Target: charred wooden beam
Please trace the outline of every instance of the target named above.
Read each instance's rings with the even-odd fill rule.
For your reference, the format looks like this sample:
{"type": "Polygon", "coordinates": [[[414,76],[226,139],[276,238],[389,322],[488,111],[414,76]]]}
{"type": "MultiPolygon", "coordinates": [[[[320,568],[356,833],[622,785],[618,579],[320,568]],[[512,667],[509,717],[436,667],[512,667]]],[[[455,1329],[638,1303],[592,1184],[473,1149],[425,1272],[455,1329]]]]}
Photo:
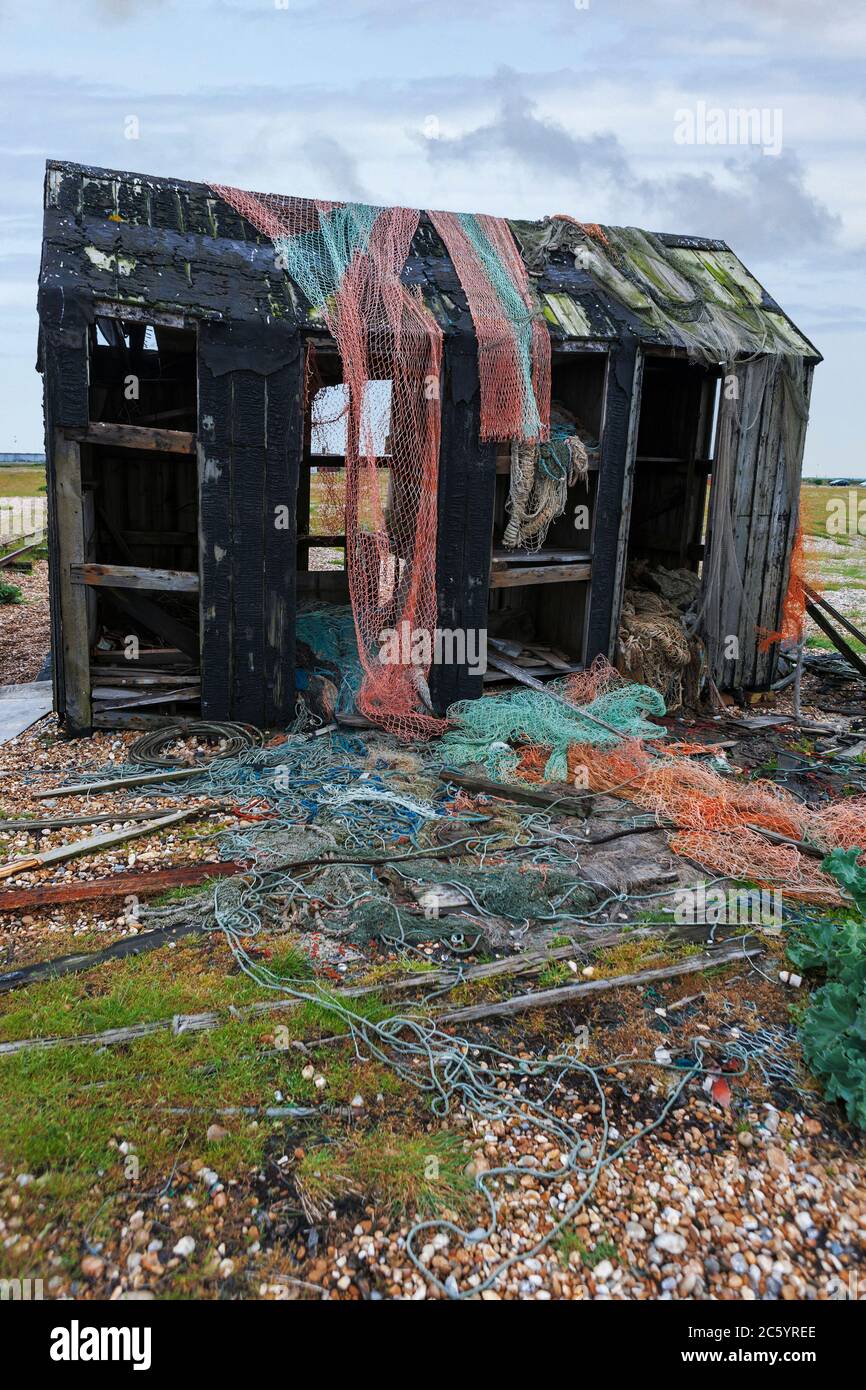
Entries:
{"type": "Polygon", "coordinates": [[[175,454],[194,455],[196,447],[195,435],[190,432],[155,428],[117,423],[91,421],[84,429],[66,429],[67,437],[84,443],[175,454]]]}
{"type": "Polygon", "coordinates": [[[138,589],[148,591],[164,591],[197,593],[199,589],[199,576],[194,572],[132,566],[103,564],[88,562],[71,566],[70,575],[73,583],[117,589],[138,589]]]}

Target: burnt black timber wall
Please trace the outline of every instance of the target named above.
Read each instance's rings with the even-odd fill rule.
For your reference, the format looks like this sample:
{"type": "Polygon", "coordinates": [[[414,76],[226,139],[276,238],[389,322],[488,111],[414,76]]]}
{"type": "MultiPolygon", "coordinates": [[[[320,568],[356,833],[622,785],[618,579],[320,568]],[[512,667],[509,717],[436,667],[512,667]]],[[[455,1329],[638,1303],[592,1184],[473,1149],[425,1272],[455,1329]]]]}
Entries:
{"type": "Polygon", "coordinates": [[[619,617],[622,559],[620,553],[624,515],[629,506],[630,490],[627,483],[637,348],[636,339],[629,337],[612,351],[609,364],[596,501],[592,538],[592,566],[584,657],[587,666],[598,655],[612,656],[611,642],[619,617]]]}
{"type": "MultiPolygon", "coordinates": [[[[495,444],[480,442],[480,388],[475,337],[468,332],[446,338],[444,348],[442,414],[439,478],[437,550],[437,622],[440,629],[486,631],[495,485],[495,444]]],[[[471,675],[466,665],[433,665],[429,682],[434,709],[441,714],[455,700],[478,697],[484,692],[482,675],[471,675]]]]}
{"type": "MultiPolygon", "coordinates": [[[[62,427],[80,428],[87,425],[89,412],[87,331],[87,318],[75,300],[67,297],[57,288],[40,294],[40,335],[39,358],[43,376],[50,612],[51,627],[52,676],[54,708],[62,717],[66,717],[66,697],[61,629],[60,574],[56,480],[54,461],[55,430],[62,427]]],[[[68,726],[69,732],[75,734],[88,733],[90,729],[68,726]]]]}
{"type": "Polygon", "coordinates": [[[279,725],[293,719],[295,648],[296,498],[303,426],[302,345],[293,326],[253,324],[202,324],[199,339],[199,438],[202,714],[210,718],[232,718],[260,726],[279,725]]]}

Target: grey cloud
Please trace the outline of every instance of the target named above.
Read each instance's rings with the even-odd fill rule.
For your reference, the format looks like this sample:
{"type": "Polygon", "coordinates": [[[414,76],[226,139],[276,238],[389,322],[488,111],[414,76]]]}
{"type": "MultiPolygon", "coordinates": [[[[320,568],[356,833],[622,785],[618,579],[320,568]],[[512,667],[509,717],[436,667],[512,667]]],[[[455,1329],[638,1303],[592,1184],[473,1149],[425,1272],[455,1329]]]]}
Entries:
{"type": "Polygon", "coordinates": [[[593,216],[592,195],[621,210],[619,216],[629,221],[651,220],[658,230],[710,235],[724,239],[744,254],[787,253],[804,255],[833,242],[841,220],[806,189],[804,169],[793,152],[769,157],[753,146],[724,161],[722,181],[710,172],[645,177],[614,134],[574,135],[559,123],[537,114],[536,103],[523,92],[516,74],[504,71],[498,77],[499,109],[492,119],[458,136],[424,142],[432,162],[479,162],[497,155],[556,180],[550,195],[561,196],[561,189],[582,180],[573,205],[584,215],[593,216]]]}
{"type": "Polygon", "coordinates": [[[777,157],[763,155],[759,149],[749,148],[738,158],[724,161],[731,185],[720,183],[710,173],[674,175],[656,182],[641,182],[640,189],[645,204],[671,216],[674,230],[721,237],[745,253],[763,255],[770,253],[806,256],[833,243],[842,221],[806,189],[804,168],[797,156],[789,151],[777,157]]]}
{"type": "Polygon", "coordinates": [[[90,0],[87,7],[95,12],[96,17],[117,24],[122,24],[142,18],[144,5],[150,8],[163,4],[163,0],[90,0]]]}
{"type": "Polygon", "coordinates": [[[499,110],[491,120],[461,135],[425,141],[431,161],[478,160],[495,155],[505,155],[516,159],[539,172],[555,173],[558,177],[591,174],[605,179],[633,181],[627,159],[616,136],[609,133],[594,134],[587,137],[575,136],[559,123],[537,116],[534,101],[523,92],[520,78],[511,69],[501,69],[493,84],[499,99],[499,110]]]}
{"type": "Polygon", "coordinates": [[[353,156],[332,136],[320,132],[315,134],[304,143],[300,151],[301,155],[316,173],[316,188],[324,190],[323,196],[330,196],[342,200],[371,201],[359,176],[357,162],[353,156]]]}

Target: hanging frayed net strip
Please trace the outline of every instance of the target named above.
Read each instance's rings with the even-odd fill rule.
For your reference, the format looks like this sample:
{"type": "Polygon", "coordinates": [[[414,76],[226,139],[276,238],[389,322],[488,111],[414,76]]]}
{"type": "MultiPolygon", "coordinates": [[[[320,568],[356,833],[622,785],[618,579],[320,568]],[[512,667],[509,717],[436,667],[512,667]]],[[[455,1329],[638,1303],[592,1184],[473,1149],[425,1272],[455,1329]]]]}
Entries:
{"type": "Polygon", "coordinates": [[[788,585],[782,607],[781,620],[777,629],[773,631],[760,630],[762,634],[760,645],[761,652],[778,642],[788,649],[797,648],[804,638],[805,632],[806,606],[809,588],[816,593],[822,593],[825,587],[820,569],[818,552],[803,531],[802,516],[798,521],[794,544],[791,555],[788,585]]]}
{"type": "Polygon", "coordinates": [[[435,563],[440,422],[439,401],[442,337],[440,328],[419,297],[403,285],[400,278],[419,219],[419,211],[257,194],[215,185],[215,191],[274,242],[280,264],[326,323],[340,350],[347,401],[345,516],[347,569],[360,658],[365,673],[357,705],[368,718],[402,738],[430,737],[446,726],[430,712],[428,681],[436,613],[435,563]],[[382,660],[384,632],[408,633],[410,641],[389,644],[389,660],[382,660]],[[387,511],[383,486],[387,477],[387,511]],[[429,639],[415,642],[416,633],[429,639]]]}
{"type": "Polygon", "coordinates": [[[542,441],[549,437],[551,354],[549,333],[535,301],[523,261],[507,220],[490,216],[431,211],[430,217],[447,249],[467,298],[477,337],[481,401],[481,440],[486,441],[542,441]]]}

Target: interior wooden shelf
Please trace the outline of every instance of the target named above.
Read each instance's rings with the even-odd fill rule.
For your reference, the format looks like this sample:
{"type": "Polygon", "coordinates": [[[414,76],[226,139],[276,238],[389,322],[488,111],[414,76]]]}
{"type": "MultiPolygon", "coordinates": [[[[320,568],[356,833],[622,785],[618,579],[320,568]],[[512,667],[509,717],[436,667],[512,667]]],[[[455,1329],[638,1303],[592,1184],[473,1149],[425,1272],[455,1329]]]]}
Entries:
{"type": "Polygon", "coordinates": [[[491,589],[531,585],[588,581],[591,576],[591,563],[584,563],[525,565],[507,567],[495,564],[491,569],[489,584],[491,589]]]}
{"type": "Polygon", "coordinates": [[[195,572],[92,563],[83,563],[70,565],[70,578],[73,583],[91,586],[105,586],[117,589],[133,589],[197,593],[199,589],[199,576],[195,572]]]}
{"type": "Polygon", "coordinates": [[[501,546],[494,546],[492,552],[492,563],[496,565],[509,564],[537,564],[549,562],[569,563],[578,562],[588,562],[591,558],[590,551],[569,549],[543,548],[534,551],[509,549],[501,546]]]}

